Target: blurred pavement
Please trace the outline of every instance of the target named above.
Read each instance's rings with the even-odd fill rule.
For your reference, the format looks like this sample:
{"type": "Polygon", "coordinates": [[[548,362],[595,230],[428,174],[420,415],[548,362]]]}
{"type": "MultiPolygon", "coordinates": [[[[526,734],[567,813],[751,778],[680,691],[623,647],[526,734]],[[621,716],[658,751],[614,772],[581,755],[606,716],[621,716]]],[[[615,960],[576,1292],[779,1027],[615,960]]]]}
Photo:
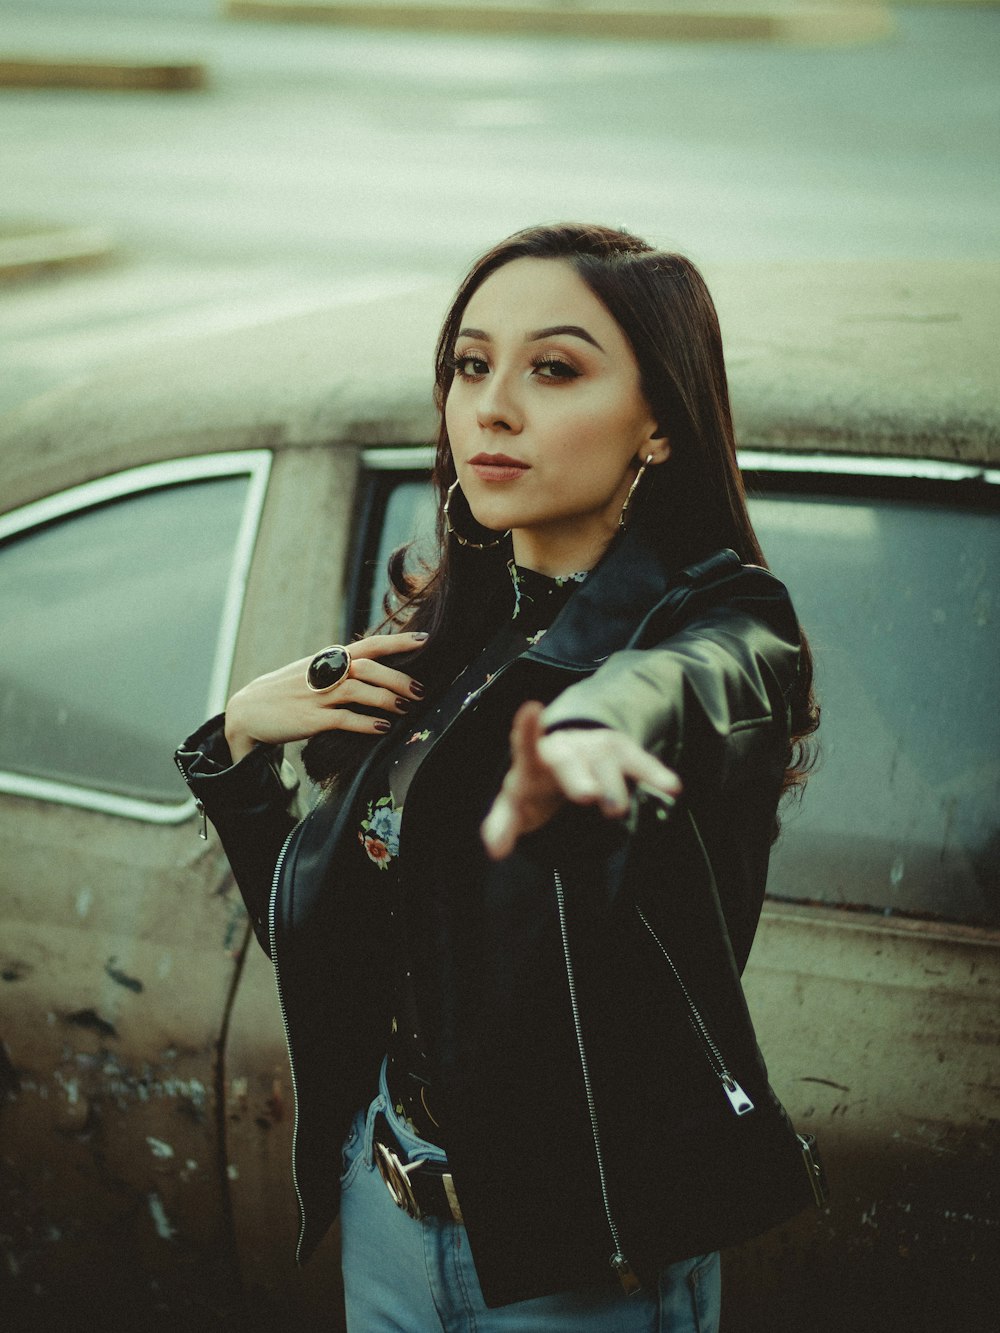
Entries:
{"type": "Polygon", "coordinates": [[[399,32],[225,20],[211,0],[163,0],[150,19],[151,0],[0,0],[2,54],[200,63],[206,68],[206,89],[168,94],[0,88],[0,230],[27,221],[110,233],[117,253],[99,268],[0,286],[0,410],[94,366],[198,332],[239,328],[262,320],[442,278],[453,282],[476,252],[518,226],[564,216],[621,223],[704,264],[731,258],[996,258],[999,184],[995,167],[1000,98],[995,66],[1000,20],[997,8],[897,8],[895,37],[865,45],[814,47],[731,42],[671,43],[399,32]]]}

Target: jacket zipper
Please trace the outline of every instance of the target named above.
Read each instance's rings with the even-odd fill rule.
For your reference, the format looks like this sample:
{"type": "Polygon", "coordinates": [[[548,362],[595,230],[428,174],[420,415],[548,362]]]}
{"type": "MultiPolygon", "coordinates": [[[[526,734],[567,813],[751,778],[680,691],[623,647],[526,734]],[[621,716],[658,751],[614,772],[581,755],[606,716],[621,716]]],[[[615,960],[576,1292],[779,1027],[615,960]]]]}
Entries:
{"type": "Polygon", "coordinates": [[[687,1005],[689,1021],[736,1115],[741,1117],[755,1109],[752,1101],[730,1072],[723,1057],[674,962],[639,905],[635,903],[635,909],[641,921],[661,951],[687,1005]]]}
{"type": "Polygon", "coordinates": [[[616,1274],[626,1295],[631,1295],[640,1290],[641,1283],[622,1251],[619,1231],[611,1210],[598,1119],[582,1029],[576,991],[575,976],[569,945],[563,886],[559,870],[553,871],[563,952],[575,1033],[582,1071],[603,1205],[614,1247],[609,1262],[616,1274]]]}
{"type": "MultiPolygon", "coordinates": [[[[205,807],[201,799],[196,796],[192,793],[193,797],[200,820],[199,837],[203,840],[208,841],[207,828],[207,817],[205,807]]],[[[174,762],[186,784],[188,784],[188,778],[180,759],[175,755],[174,762]]]]}
{"type": "Polygon", "coordinates": [[[306,1223],[305,1207],[297,1176],[296,1163],[296,1154],[299,1117],[299,1095],[287,1013],[283,997],[276,945],[276,912],[278,884],[283,865],[291,840],[300,825],[296,825],[288,834],[279,854],[273,875],[268,916],[268,926],[271,957],[274,970],[277,995],[287,1048],[294,1106],[294,1117],[292,1147],[292,1180],[300,1212],[300,1231],[296,1252],[296,1261],[298,1262],[305,1233],[306,1223]]]}

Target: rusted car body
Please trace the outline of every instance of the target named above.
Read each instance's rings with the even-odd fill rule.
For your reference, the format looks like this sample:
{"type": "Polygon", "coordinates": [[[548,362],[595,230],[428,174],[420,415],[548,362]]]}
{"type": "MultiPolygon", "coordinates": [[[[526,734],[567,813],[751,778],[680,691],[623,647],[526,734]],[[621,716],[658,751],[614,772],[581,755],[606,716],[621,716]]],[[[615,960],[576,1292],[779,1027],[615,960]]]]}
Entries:
{"type": "MultiPolygon", "coordinates": [[[[336,1234],[301,1274],[291,1260],[298,1215],[288,1170],[294,1106],[270,966],[254,945],[217,840],[198,838],[198,818],[168,766],[171,746],[247,678],[362,628],[376,602],[386,550],[419,532],[426,518],[431,346],[449,293],[429,284],[399,297],[198,341],[49,394],[0,421],[0,837],[0,1323],[6,1328],[335,1328],[340,1317],[336,1234]]],[[[746,987],[773,1081],[799,1127],[817,1133],[831,1182],[830,1205],[727,1257],[726,1333],[992,1330],[1000,1268],[1000,884],[998,880],[997,587],[1000,397],[992,364],[1000,337],[1000,268],[960,263],[718,266],[707,271],[720,307],[744,463],[768,560],[790,585],[813,641],[824,713],[823,757],[801,810],[788,812],[746,987]]]]}

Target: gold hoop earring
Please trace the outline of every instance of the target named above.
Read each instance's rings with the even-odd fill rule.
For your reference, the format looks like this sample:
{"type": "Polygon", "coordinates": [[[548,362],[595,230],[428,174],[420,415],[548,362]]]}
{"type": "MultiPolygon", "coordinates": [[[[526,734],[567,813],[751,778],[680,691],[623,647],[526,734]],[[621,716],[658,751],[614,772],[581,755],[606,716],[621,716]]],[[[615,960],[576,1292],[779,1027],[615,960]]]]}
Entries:
{"type": "Polygon", "coordinates": [[[627,521],[629,509],[634,495],[642,477],[653,460],[653,455],[649,454],[640,467],[633,481],[625,498],[620,514],[618,527],[620,532],[625,532],[627,528],[627,521]]]}
{"type": "Polygon", "coordinates": [[[457,477],[447,491],[444,509],[444,515],[447,533],[455,537],[459,544],[470,549],[479,550],[485,550],[497,547],[511,534],[509,529],[490,542],[480,543],[475,542],[463,536],[454,525],[450,510],[454,494],[459,487],[459,481],[457,477]]]}

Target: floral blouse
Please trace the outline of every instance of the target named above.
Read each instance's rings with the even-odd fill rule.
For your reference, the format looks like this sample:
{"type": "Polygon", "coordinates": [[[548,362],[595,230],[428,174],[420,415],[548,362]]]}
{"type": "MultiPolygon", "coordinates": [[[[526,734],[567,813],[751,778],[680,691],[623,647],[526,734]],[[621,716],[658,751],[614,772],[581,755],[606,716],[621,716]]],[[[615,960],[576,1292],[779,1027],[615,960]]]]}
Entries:
{"type": "Polygon", "coordinates": [[[386,915],[396,957],[397,984],[387,1050],[387,1083],[397,1112],[421,1138],[443,1147],[444,1131],[433,1114],[430,1069],[412,981],[412,971],[400,928],[405,852],[401,852],[399,832],[408,788],[431,744],[492,680],[497,671],[540,640],[577,587],[588,576],[586,571],[553,578],[510,562],[509,566],[514,592],[512,618],[437,700],[424,705],[411,727],[402,726],[397,743],[388,748],[371,773],[358,807],[358,841],[386,915]]]}

